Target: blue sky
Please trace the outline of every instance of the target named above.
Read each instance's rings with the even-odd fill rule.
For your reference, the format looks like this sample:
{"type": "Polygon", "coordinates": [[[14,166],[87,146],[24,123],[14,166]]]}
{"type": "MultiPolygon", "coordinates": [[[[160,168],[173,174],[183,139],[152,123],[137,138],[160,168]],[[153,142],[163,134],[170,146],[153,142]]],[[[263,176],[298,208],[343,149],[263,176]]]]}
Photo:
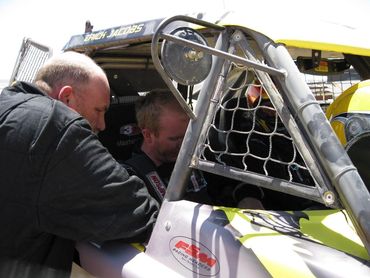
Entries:
{"type": "MultiPolygon", "coordinates": [[[[125,0],[5,0],[0,0],[0,21],[1,35],[0,54],[0,80],[9,79],[23,38],[28,37],[40,43],[52,47],[55,53],[59,52],[72,35],[83,33],[86,20],[90,20],[94,26],[94,30],[102,29],[175,14],[196,12],[200,11],[221,14],[223,10],[238,10],[238,2],[251,3],[250,7],[244,11],[246,17],[251,13],[259,13],[269,21],[271,13],[276,18],[289,16],[293,14],[307,21],[314,20],[315,16],[324,17],[329,21],[338,21],[354,25],[363,25],[369,28],[370,24],[370,0],[250,0],[137,0],[131,1],[125,0]]],[[[292,28],[295,23],[292,19],[292,28]]]]}

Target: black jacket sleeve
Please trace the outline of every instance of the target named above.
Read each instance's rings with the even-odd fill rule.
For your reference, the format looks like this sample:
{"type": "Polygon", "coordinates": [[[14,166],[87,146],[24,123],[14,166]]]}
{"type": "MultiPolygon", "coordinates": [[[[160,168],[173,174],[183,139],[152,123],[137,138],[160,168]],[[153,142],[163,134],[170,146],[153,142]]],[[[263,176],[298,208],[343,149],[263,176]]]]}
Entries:
{"type": "Polygon", "coordinates": [[[79,241],[86,240],[98,241],[98,242],[116,239],[131,239],[151,230],[157,214],[158,204],[149,194],[142,180],[135,176],[129,176],[126,170],[116,161],[112,157],[99,141],[96,135],[92,133],[88,124],[85,120],[79,119],[73,121],[60,131],[57,142],[48,151],[51,155],[44,168],[43,179],[40,189],[38,206],[39,224],[45,231],[67,238],[79,241]]]}

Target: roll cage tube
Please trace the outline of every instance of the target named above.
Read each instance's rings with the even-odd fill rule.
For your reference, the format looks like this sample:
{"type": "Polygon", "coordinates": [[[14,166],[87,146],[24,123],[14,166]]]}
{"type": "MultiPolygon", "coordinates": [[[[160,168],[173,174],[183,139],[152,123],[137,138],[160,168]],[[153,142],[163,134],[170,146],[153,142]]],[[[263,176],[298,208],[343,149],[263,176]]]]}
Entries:
{"type": "Polygon", "coordinates": [[[231,34],[227,28],[184,16],[177,16],[165,20],[160,24],[153,37],[152,44],[152,52],[153,62],[159,73],[179,102],[191,118],[165,197],[165,201],[175,201],[180,199],[185,191],[186,182],[192,167],[196,168],[198,164],[197,158],[194,154],[202,134],[203,124],[207,119],[209,111],[214,110],[219,100],[219,92],[222,88],[225,75],[231,62],[240,63],[257,71],[260,70],[270,74],[275,84],[281,92],[282,96],[298,125],[320,169],[324,182],[330,181],[335,190],[339,195],[341,203],[347,211],[356,229],[369,254],[370,250],[370,195],[366,187],[345,151],[330,126],[320,106],[314,98],[308,86],[301,77],[296,65],[285,47],[274,43],[262,34],[249,30],[245,30],[257,42],[259,49],[268,65],[254,62],[226,52],[230,45],[231,34]],[[195,49],[213,55],[213,61],[211,70],[202,87],[194,113],[189,108],[179,92],[165,73],[158,56],[158,45],[161,38],[181,44],[188,45],[195,49]],[[186,41],[163,33],[164,29],[173,21],[182,21],[212,28],[220,33],[214,48],[207,47],[186,41]]]}
{"type": "MultiPolygon", "coordinates": [[[[353,223],[369,254],[370,254],[370,194],[356,169],[333,131],[320,106],[315,100],[307,100],[307,96],[312,94],[306,83],[300,78],[294,79],[288,78],[279,82],[284,88],[286,95],[296,114],[295,116],[301,120],[302,127],[309,136],[310,143],[316,154],[318,161],[324,169],[339,195],[342,203],[344,207],[347,211],[353,223]]],[[[283,68],[299,76],[299,72],[290,55],[284,46],[280,45],[276,45],[262,35],[255,33],[255,35],[259,37],[256,41],[260,44],[260,48],[265,52],[265,56],[269,64],[278,68],[283,68]]]]}
{"type": "MultiPolygon", "coordinates": [[[[151,50],[153,62],[159,73],[181,105],[188,114],[192,120],[190,121],[181,147],[178,156],[178,163],[176,163],[170,179],[164,199],[166,201],[171,201],[180,200],[185,191],[186,182],[190,174],[191,170],[189,167],[192,163],[192,159],[193,153],[196,147],[197,139],[191,138],[190,134],[199,135],[204,121],[197,119],[202,119],[206,117],[208,107],[201,107],[197,105],[194,113],[190,109],[182,97],[180,92],[176,88],[165,72],[158,55],[158,49],[159,41],[163,35],[162,31],[171,23],[180,20],[209,27],[221,31],[220,38],[216,46],[216,49],[224,49],[228,41],[224,27],[212,24],[199,20],[185,16],[176,16],[165,20],[159,25],[153,37],[152,41],[151,50]],[[177,186],[170,186],[170,184],[177,184],[177,186]]],[[[210,86],[210,90],[203,92],[199,95],[198,102],[203,103],[209,103],[211,100],[213,92],[217,86],[218,73],[221,69],[224,61],[216,56],[213,60],[213,65],[210,73],[205,81],[206,87],[210,86]]]]}

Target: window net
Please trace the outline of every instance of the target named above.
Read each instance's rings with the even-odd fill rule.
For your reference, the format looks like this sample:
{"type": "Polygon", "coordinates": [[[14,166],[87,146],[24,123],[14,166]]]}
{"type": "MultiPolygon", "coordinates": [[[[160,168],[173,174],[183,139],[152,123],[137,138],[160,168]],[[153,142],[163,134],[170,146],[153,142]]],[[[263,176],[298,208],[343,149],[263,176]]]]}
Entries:
{"type": "Polygon", "coordinates": [[[311,175],[288,130],[284,125],[271,100],[265,86],[257,76],[253,69],[243,68],[233,64],[221,93],[220,101],[206,129],[203,142],[198,149],[199,159],[212,161],[223,166],[230,166],[244,172],[247,171],[303,185],[315,186],[315,182],[311,175]]]}

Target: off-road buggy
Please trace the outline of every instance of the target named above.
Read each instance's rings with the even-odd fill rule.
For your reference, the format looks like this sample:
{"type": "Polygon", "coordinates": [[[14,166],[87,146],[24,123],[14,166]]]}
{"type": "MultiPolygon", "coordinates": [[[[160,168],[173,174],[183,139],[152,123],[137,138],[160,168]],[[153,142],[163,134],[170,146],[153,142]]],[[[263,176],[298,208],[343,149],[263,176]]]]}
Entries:
{"type": "Polygon", "coordinates": [[[277,33],[269,32],[268,24],[229,12],[217,24],[203,21],[200,13],[197,18],[184,16],[142,22],[73,36],[63,49],[89,54],[106,72],[110,82],[112,99],[110,108],[106,115],[107,129],[98,136],[115,158],[122,160],[129,158],[133,146],[141,137],[135,122],[134,102],[147,92],[156,89],[169,90],[177,99],[191,119],[155,226],[149,241],[145,246],[112,242],[101,245],[86,242],[77,244],[81,266],[92,274],[101,277],[361,277],[370,277],[369,253],[370,249],[370,194],[364,182],[325,116],[325,110],[341,92],[359,81],[370,78],[370,36],[361,36],[349,28],[322,23],[320,40],[315,40],[311,33],[291,34],[285,22],[274,22],[277,33]],[[212,206],[183,200],[191,169],[199,169],[205,174],[209,189],[217,200],[217,205],[212,206]],[[264,209],[244,209],[240,204],[251,188],[260,190],[264,209]]]}

